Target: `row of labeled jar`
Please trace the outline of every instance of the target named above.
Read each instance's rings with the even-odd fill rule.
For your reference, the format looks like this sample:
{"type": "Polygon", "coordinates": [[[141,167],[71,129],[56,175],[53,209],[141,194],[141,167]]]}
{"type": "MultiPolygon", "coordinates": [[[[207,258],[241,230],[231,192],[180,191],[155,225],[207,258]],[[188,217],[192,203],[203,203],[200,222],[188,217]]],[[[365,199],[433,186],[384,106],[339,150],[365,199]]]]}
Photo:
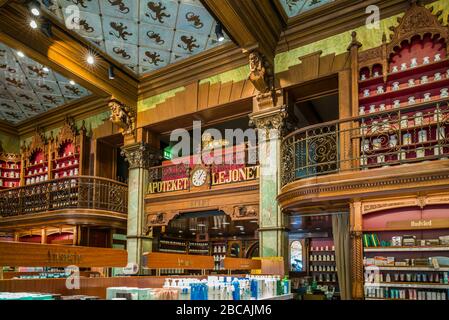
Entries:
{"type": "Polygon", "coordinates": [[[4,180],[0,178],[0,187],[6,187],[10,188],[17,187],[19,186],[19,182],[15,181],[2,181],[4,180]]]}
{"type": "Polygon", "coordinates": [[[73,165],[78,165],[78,160],[76,159],[72,162],[70,159],[67,163],[65,162],[60,163],[62,164],[58,163],[56,165],[56,169],[63,168],[65,168],[67,166],[69,167],[73,165]]]}
{"type": "MultiPolygon", "coordinates": [[[[372,113],[385,111],[389,109],[396,108],[400,108],[402,103],[402,101],[398,99],[397,99],[393,101],[393,104],[388,107],[387,106],[387,105],[383,103],[379,105],[378,109],[376,105],[370,105],[369,109],[367,111],[366,106],[360,106],[359,111],[360,116],[361,115],[365,115],[368,111],[368,113],[372,113]]],[[[445,88],[440,90],[440,95],[435,97],[442,99],[447,98],[449,97],[449,88],[445,88]]],[[[431,93],[424,93],[422,97],[422,101],[424,102],[428,102],[432,101],[432,97],[433,98],[431,93]]],[[[410,96],[408,99],[407,104],[409,105],[413,105],[417,103],[417,100],[416,96],[410,96]]]]}
{"type": "MultiPolygon", "coordinates": [[[[383,86],[378,86],[376,91],[374,91],[375,95],[380,95],[385,93],[386,91],[384,86],[382,85],[383,86]]],[[[392,91],[397,91],[401,89],[400,87],[400,83],[398,82],[394,82],[391,87],[392,91]]],[[[364,89],[363,92],[363,97],[366,98],[372,96],[372,91],[369,89],[364,89]]],[[[440,92],[442,97],[447,97],[448,95],[448,88],[444,88],[440,90],[440,92]]],[[[408,83],[408,87],[413,87],[417,84],[416,83],[414,79],[410,79],[408,83]]],[[[421,84],[429,83],[428,82],[427,76],[423,76],[421,80],[421,84]],[[425,78],[426,80],[423,79],[425,78]]],[[[439,73],[435,75],[434,81],[435,79],[435,81],[443,79],[439,73]],[[439,75],[439,77],[437,80],[437,75],[439,75]]],[[[449,77],[449,69],[448,71],[448,79],[449,77]]]]}
{"type": "MultiPolygon", "coordinates": [[[[418,131],[418,139],[417,143],[423,143],[428,142],[428,133],[425,129],[418,131]]],[[[402,138],[402,145],[410,145],[414,143],[412,133],[405,133],[402,138]]],[[[382,144],[383,138],[377,138],[372,141],[373,150],[378,150],[382,149],[382,144]]],[[[398,139],[396,135],[391,135],[389,138],[388,147],[393,148],[398,145],[398,139]]],[[[371,144],[370,140],[364,140],[361,147],[361,151],[368,152],[370,149],[371,144]]],[[[445,128],[439,128],[439,140],[444,139],[445,128]]]]}
{"type": "Polygon", "coordinates": [[[15,163],[8,163],[4,162],[6,163],[0,163],[0,168],[11,169],[20,169],[20,165],[15,163]]]}
{"type": "Polygon", "coordinates": [[[310,257],[310,261],[335,261],[335,255],[311,255],[310,257]]]}
{"type": "MultiPolygon", "coordinates": [[[[407,70],[410,68],[415,68],[419,66],[422,65],[427,65],[431,63],[431,57],[429,56],[425,56],[427,57],[423,57],[422,62],[420,65],[420,63],[416,57],[412,58],[410,62],[410,66],[407,62],[404,62],[399,65],[393,65],[391,71],[393,73],[399,72],[400,70],[403,71],[407,70]]],[[[436,53],[433,58],[433,62],[438,62],[442,60],[441,53],[436,53]]],[[[380,77],[381,75],[380,71],[376,71],[373,73],[373,77],[380,77]]],[[[361,76],[361,80],[363,81],[367,79],[367,76],[364,72],[361,76]]]]}
{"type": "Polygon", "coordinates": [[[310,268],[311,271],[316,272],[335,272],[337,271],[337,267],[333,265],[312,265],[310,268]]]}
{"type": "Polygon", "coordinates": [[[0,177],[9,178],[18,178],[20,177],[20,173],[18,172],[11,171],[7,171],[3,172],[0,170],[0,177]]]}
{"type": "Polygon", "coordinates": [[[48,174],[44,174],[46,175],[35,176],[37,177],[27,178],[26,181],[26,185],[28,185],[42,182],[50,180],[48,174]]]}
{"type": "Polygon", "coordinates": [[[408,159],[414,159],[423,158],[427,156],[433,156],[431,155],[426,155],[426,150],[432,151],[433,155],[440,156],[444,154],[444,149],[440,146],[434,146],[429,148],[419,147],[412,151],[399,150],[397,153],[388,155],[382,154],[377,155],[369,157],[366,155],[362,155],[360,158],[360,166],[367,166],[369,163],[368,159],[373,160],[374,158],[375,162],[370,162],[373,163],[380,164],[384,164],[388,161],[397,161],[399,160],[404,161],[408,159]],[[412,153],[416,154],[414,157],[412,153]],[[389,158],[387,161],[387,157],[389,158]],[[407,156],[410,155],[410,157],[407,156]]]}
{"type": "MultiPolygon", "coordinates": [[[[428,125],[432,123],[432,118],[424,117],[422,112],[417,112],[412,118],[407,115],[401,116],[399,123],[401,129],[406,129],[413,126],[420,127],[418,126],[428,125]]],[[[361,125],[361,134],[364,135],[368,134],[368,132],[375,133],[381,131],[387,131],[391,129],[395,123],[399,122],[396,120],[385,119],[381,122],[375,120],[371,122],[371,125],[367,125],[364,121],[361,125]]],[[[441,112],[436,112],[433,117],[433,122],[439,122],[443,119],[441,112]]],[[[439,128],[443,130],[443,131],[439,131],[444,133],[444,126],[439,128]]]]}

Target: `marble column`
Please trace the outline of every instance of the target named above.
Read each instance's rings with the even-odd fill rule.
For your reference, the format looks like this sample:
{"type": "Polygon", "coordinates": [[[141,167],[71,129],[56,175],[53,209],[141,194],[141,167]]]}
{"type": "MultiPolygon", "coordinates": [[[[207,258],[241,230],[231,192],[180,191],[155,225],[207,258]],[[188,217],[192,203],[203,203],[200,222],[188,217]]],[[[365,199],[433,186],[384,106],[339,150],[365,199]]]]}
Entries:
{"type": "Polygon", "coordinates": [[[146,235],[146,221],[144,203],[145,192],[148,181],[149,168],[157,164],[159,157],[159,151],[142,142],[123,146],[122,149],[122,154],[126,157],[126,161],[129,162],[128,204],[127,239],[128,262],[137,264],[139,267],[139,273],[143,273],[142,258],[142,254],[146,252],[151,252],[152,248],[152,238],[146,235]]]}
{"type": "MultiPolygon", "coordinates": [[[[288,259],[289,255],[288,248],[288,232],[286,226],[284,214],[281,211],[276,198],[280,192],[281,184],[280,176],[281,162],[281,148],[282,136],[285,131],[288,115],[287,109],[284,105],[279,107],[267,108],[254,113],[250,117],[252,122],[257,129],[258,133],[260,173],[259,231],[260,251],[261,257],[284,257],[286,271],[287,273],[289,264],[288,259]]],[[[260,97],[258,100],[260,106],[260,97]]]]}

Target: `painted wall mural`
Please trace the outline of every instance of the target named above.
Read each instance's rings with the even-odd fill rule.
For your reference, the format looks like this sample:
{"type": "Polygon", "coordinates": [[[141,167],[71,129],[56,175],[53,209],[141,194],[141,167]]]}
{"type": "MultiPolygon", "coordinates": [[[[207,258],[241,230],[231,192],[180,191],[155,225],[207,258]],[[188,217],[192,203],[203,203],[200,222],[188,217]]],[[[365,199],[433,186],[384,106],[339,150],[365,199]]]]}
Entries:
{"type": "Polygon", "coordinates": [[[293,17],[299,15],[303,13],[317,8],[321,6],[336,1],[334,0],[280,0],[281,3],[285,11],[289,17],[293,17]]]}
{"type": "Polygon", "coordinates": [[[18,52],[4,44],[0,43],[0,119],[16,124],[27,119],[90,94],[88,90],[76,84],[72,85],[70,80],[55,72],[46,66],[42,65],[27,57],[19,54],[18,52]]]}
{"type": "Polygon", "coordinates": [[[227,42],[229,38],[225,35],[225,42],[219,42],[215,34],[216,23],[214,19],[202,5],[199,0],[99,0],[52,0],[47,10],[68,26],[72,26],[73,30],[91,42],[97,48],[108,54],[137,74],[144,74],[159,69],[184,58],[189,57],[227,42]],[[73,6],[77,6],[79,10],[79,18],[74,15],[73,6]]]}

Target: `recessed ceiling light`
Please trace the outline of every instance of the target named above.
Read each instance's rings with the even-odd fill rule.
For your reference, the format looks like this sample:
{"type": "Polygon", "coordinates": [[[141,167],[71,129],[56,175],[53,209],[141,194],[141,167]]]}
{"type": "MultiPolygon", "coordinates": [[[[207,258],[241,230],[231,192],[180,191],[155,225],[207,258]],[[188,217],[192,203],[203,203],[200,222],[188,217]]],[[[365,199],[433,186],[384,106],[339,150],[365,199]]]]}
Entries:
{"type": "Polygon", "coordinates": [[[36,29],[38,27],[37,22],[33,19],[31,19],[29,24],[32,29],[36,29]]]}
{"type": "Polygon", "coordinates": [[[71,80],[70,79],[70,83],[69,81],[70,85],[75,86],[76,85],[75,81],[71,80]]]}
{"type": "Polygon", "coordinates": [[[198,223],[197,226],[200,227],[205,227],[206,225],[202,223],[198,223]]]}
{"type": "Polygon", "coordinates": [[[179,233],[183,233],[183,231],[181,230],[179,230],[179,233]]]}
{"type": "Polygon", "coordinates": [[[224,222],[221,224],[225,225],[229,225],[231,223],[227,222],[224,222]]]}
{"type": "Polygon", "coordinates": [[[22,58],[25,57],[24,53],[21,51],[17,51],[17,55],[22,58]]]}
{"type": "Polygon", "coordinates": [[[221,232],[219,232],[218,235],[220,235],[220,236],[224,234],[221,232]]]}
{"type": "Polygon", "coordinates": [[[259,221],[257,220],[251,220],[250,223],[259,223],[259,221]]]}
{"type": "Polygon", "coordinates": [[[28,6],[31,13],[35,16],[39,16],[40,14],[40,3],[36,0],[32,0],[34,1],[30,1],[28,6]]]}
{"type": "Polygon", "coordinates": [[[314,229],[318,231],[322,229],[320,228],[316,228],[317,229],[314,229]]]}
{"type": "Polygon", "coordinates": [[[190,231],[196,231],[196,228],[190,228],[190,231]]]}
{"type": "Polygon", "coordinates": [[[89,54],[86,59],[87,63],[91,65],[93,65],[95,62],[95,58],[91,55],[89,54]]]}
{"type": "Polygon", "coordinates": [[[196,233],[194,232],[192,232],[192,235],[196,235],[196,233]]]}
{"type": "Polygon", "coordinates": [[[48,67],[43,67],[43,71],[47,73],[49,72],[49,71],[48,67]]]}
{"type": "Polygon", "coordinates": [[[216,226],[212,226],[214,227],[211,227],[211,229],[216,230],[220,229],[216,226]]]}

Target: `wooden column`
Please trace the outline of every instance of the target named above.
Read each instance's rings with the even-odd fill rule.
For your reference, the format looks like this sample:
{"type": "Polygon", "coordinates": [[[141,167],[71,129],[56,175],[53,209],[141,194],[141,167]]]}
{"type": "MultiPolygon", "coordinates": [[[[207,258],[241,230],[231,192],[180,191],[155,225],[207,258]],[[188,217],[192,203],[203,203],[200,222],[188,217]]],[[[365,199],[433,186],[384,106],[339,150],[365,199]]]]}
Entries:
{"type": "MultiPolygon", "coordinates": [[[[351,161],[352,157],[351,149],[352,151],[351,142],[352,126],[351,122],[344,122],[339,124],[338,133],[338,140],[340,163],[340,170],[349,170],[353,169],[351,161]]],[[[339,113],[340,119],[346,119],[351,117],[351,75],[349,70],[339,72],[339,113]]]]}
{"type": "Polygon", "coordinates": [[[351,280],[352,284],[352,299],[364,299],[364,281],[363,258],[363,245],[362,238],[363,234],[362,229],[362,202],[357,200],[351,203],[350,208],[351,241],[351,253],[352,258],[351,262],[352,264],[351,268],[352,272],[351,280]]]}

